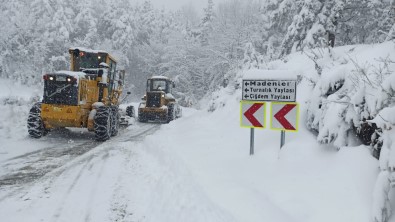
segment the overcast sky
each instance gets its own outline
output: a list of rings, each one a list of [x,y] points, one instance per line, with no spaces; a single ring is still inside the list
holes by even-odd
[[[208,0],[150,0],[155,7],[156,8],[160,9],[164,7],[166,9],[175,11],[185,5],[191,5],[199,11],[200,10],[201,10],[208,5],[207,4]],[[214,4],[215,4],[220,1],[224,1],[222,0],[213,0]],[[134,0],[137,1],[143,2],[145,0]]]

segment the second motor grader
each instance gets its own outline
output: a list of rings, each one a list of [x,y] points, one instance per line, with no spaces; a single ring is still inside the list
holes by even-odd
[[[182,112],[181,108],[177,102],[172,94],[172,90],[175,86],[174,82],[168,78],[163,76],[155,76],[148,79],[146,87],[146,93],[143,98],[143,102],[141,102],[138,108],[138,120],[141,122],[153,121],[166,122],[168,123],[173,120],[182,116]]]

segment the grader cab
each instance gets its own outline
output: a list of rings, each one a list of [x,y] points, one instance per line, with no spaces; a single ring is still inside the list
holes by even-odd
[[[175,86],[174,82],[168,78],[163,76],[155,76],[147,79],[147,84],[146,93],[143,98],[143,102],[140,103],[138,110],[138,120],[141,122],[154,121],[165,122],[169,122],[173,120],[182,116],[182,111],[179,105],[172,94],[172,90]]]
[[[119,101],[123,88],[125,73],[124,71],[116,72],[116,60],[105,51],[91,50],[80,48],[72,48],[69,50],[71,61],[71,71],[60,71],[43,75],[44,85],[44,93],[42,102],[35,104],[31,109],[28,118],[28,132],[31,137],[35,138],[39,138],[43,136],[51,129],[67,127],[75,127],[86,128],[90,131],[94,131],[96,140],[104,141],[118,133],[119,122],[120,116],[118,111]]]

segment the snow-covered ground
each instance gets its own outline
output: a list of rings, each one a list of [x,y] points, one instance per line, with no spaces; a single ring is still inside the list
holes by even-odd
[[[46,146],[45,144],[41,145],[37,144],[36,141],[28,139],[26,124],[27,116],[31,105],[35,99],[39,98],[42,94],[40,86],[37,88],[24,86],[10,80],[0,79],[0,156],[0,162],[12,157],[36,150]]]
[[[224,105],[211,112],[183,108],[183,117],[167,124],[148,124],[136,123],[122,130],[119,135],[104,143],[88,145],[93,136],[85,131],[68,130],[62,139],[63,132],[56,132],[38,140],[27,138],[26,121],[30,98],[35,93],[29,89],[14,90],[12,94],[21,98],[22,104],[6,104],[0,108],[5,115],[1,115],[0,139],[0,181],[4,181],[2,175],[9,175],[41,158],[28,158],[31,152],[61,149],[69,151],[86,146],[90,147],[78,155],[62,155],[54,157],[60,163],[36,178],[15,184],[0,184],[0,214],[5,221],[144,221],[154,222],[195,221],[253,222],[257,221],[289,222],[293,221],[304,222],[367,222],[371,221],[372,196],[376,178],[379,172],[378,161],[372,157],[368,147],[360,145],[339,150],[333,146],[317,144],[315,136],[305,126],[306,103],[312,89],[308,81],[302,81],[298,87],[298,101],[301,107],[300,128],[297,133],[286,133],[286,144],[280,149],[280,132],[268,130],[255,130],[255,155],[249,156],[249,129],[240,128],[240,89],[235,92],[224,90],[217,93]],[[279,69],[293,67],[301,73],[307,61],[301,59],[301,55],[296,55],[285,64],[272,65]],[[44,158],[42,164],[54,164],[51,158]],[[5,80],[0,80],[2,85],[13,85]],[[7,98],[7,92],[1,91],[1,98]],[[308,66],[306,72],[312,71]]]

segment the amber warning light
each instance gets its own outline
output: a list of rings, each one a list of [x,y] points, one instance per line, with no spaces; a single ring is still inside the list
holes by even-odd
[[[71,76],[65,77],[67,78],[61,76],[57,78],[56,77],[51,75],[46,74],[42,76],[44,80],[55,81],[60,81],[58,82],[66,81],[68,83],[73,83],[77,82],[77,78]]]

